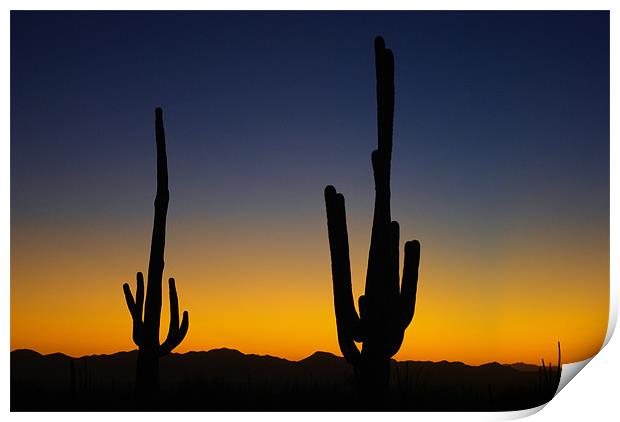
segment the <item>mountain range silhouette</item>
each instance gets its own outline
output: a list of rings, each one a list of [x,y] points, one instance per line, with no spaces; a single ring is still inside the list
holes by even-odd
[[[158,410],[192,411],[276,411],[293,410],[300,411],[357,410],[365,408],[356,393],[353,370],[344,358],[325,352],[317,352],[297,362],[267,355],[244,354],[237,350],[223,348],[199,352],[173,353],[162,358],[160,364],[161,399],[158,403]],[[458,362],[427,362],[412,361],[398,362],[392,359],[390,371],[390,399],[382,410],[517,410],[541,405],[551,398],[544,388],[540,366],[523,363],[501,364],[496,362],[473,366]],[[44,355],[31,350],[22,349],[11,352],[11,411],[83,410],[135,410],[134,375],[138,351],[120,352],[109,355],[94,355],[75,358],[59,353]]]

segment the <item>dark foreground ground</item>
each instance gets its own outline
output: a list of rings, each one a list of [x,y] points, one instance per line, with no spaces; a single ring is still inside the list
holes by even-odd
[[[551,385],[538,366],[521,364],[507,365],[492,363],[474,367],[458,362],[392,362],[390,395],[380,409],[361,402],[356,392],[353,371],[343,358],[327,353],[318,352],[303,360],[296,362],[269,356],[245,355],[235,350],[218,349],[210,351],[168,355],[160,360],[161,395],[157,403],[157,410],[184,411],[327,411],[348,410],[453,411],[519,410],[537,406],[549,401],[558,385]],[[44,355],[28,350],[11,351],[11,411],[53,410],[87,410],[98,411],[137,410],[132,392],[137,351],[73,358],[60,354]]]

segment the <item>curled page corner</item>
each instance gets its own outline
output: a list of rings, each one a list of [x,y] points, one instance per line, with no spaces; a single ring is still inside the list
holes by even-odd
[[[495,420],[504,420],[502,421],[510,420],[514,420],[528,417],[533,415],[537,413],[545,407],[548,403],[545,403],[539,406],[527,409],[522,410],[499,412],[497,412],[493,415],[496,415]]]
[[[618,287],[613,285],[616,283],[610,283],[610,304],[608,325],[605,338],[600,350],[590,358],[581,361],[568,364],[562,364],[562,371],[558,388],[554,396],[554,397],[600,352],[609,342],[616,328],[618,312],[618,295],[614,293]]]
[[[617,283],[610,283],[610,303],[608,324],[605,338],[599,351],[589,358],[581,361],[568,364],[562,364],[562,371],[558,387],[554,397],[591,361],[592,361],[609,342],[616,328],[618,313],[618,306]],[[543,408],[546,404],[539,407]]]
[[[565,364],[562,365],[562,371],[558,388],[554,396],[554,397],[577,375],[594,357],[594,356],[584,360],[575,363]]]
[[[610,282],[610,300],[608,325],[607,327],[606,336],[601,349],[607,345],[613,334],[615,330],[617,322],[618,316],[619,298],[618,292],[620,289],[618,286],[619,283],[614,282]]]
[[[558,387],[554,397],[581,371],[596,355],[578,362],[562,365],[562,371]],[[523,410],[503,412],[497,412],[495,420],[513,420],[527,417],[535,414],[542,410],[549,402],[547,402],[539,406]]]

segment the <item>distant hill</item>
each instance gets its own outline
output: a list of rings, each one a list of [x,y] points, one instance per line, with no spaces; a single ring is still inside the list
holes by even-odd
[[[216,349],[204,352],[173,353],[161,359],[160,370],[161,395],[160,408],[165,410],[359,410],[352,367],[342,357],[320,351],[300,361],[291,361],[277,357],[246,354],[230,349]],[[519,363],[511,365],[492,363],[479,366],[471,366],[458,362],[400,362],[392,361],[390,400],[386,410],[498,410],[521,409],[539,405],[549,399],[543,392],[538,366]],[[11,353],[11,410],[130,410],[134,408],[133,387],[137,351],[73,358],[59,353],[43,355],[31,350],[16,350]]]

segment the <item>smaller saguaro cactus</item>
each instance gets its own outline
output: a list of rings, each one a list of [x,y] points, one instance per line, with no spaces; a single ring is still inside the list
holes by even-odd
[[[365,288],[365,294],[359,298],[359,317],[356,311],[353,299],[344,196],[332,186],[326,186],[325,193],[328,231],[331,259],[334,301],[339,345],[345,359],[353,365],[362,393],[370,399],[380,400],[389,383],[390,359],[399,349],[404,337],[404,332],[414,317],[420,255],[420,245],[417,240],[406,242],[402,280],[401,287],[399,271],[399,224],[391,220],[390,201],[390,175],[394,106],[394,59],[391,50],[385,48],[384,40],[379,36],[375,41],[375,49],[378,137],[378,149],[372,152],[372,163],[375,186],[375,204]],[[354,342],[363,342],[361,353]]]
[[[155,123],[156,133],[157,159],[157,191],[154,205],[155,211],[147,279],[146,300],[144,293],[144,278],[142,273],[138,272],[136,277],[137,283],[135,299],[127,282],[123,286],[124,295],[133,321],[133,340],[139,349],[137,362],[136,379],[136,392],[140,398],[146,399],[152,398],[159,388],[159,358],[169,353],[182,342],[188,330],[189,322],[188,312],[184,311],[181,323],[179,325],[179,310],[177,293],[174,278],[169,278],[170,314],[170,324],[166,340],[160,344],[159,335],[162,300],[162,279],[164,267],[164,254],[167,211],[169,200],[167,162],[164,127],[161,107],[155,110],[156,119]]]

